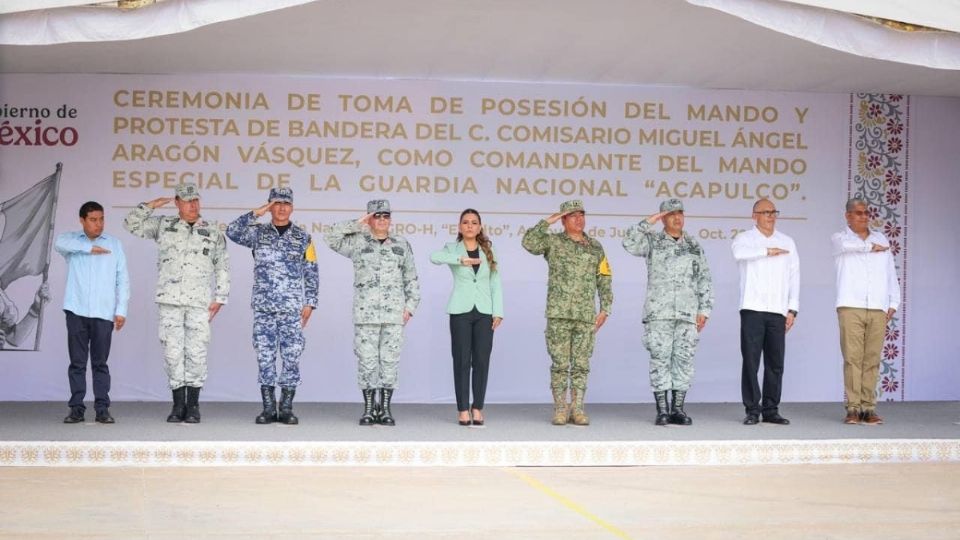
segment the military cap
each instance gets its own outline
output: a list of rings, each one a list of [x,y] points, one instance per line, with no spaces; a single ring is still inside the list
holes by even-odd
[[[671,198],[662,202],[659,207],[660,212],[669,212],[684,211],[683,202],[679,199],[675,198]]]
[[[388,200],[382,199],[378,199],[376,200],[372,200],[367,203],[367,213],[375,214],[376,213],[391,213],[390,204]]]
[[[285,187],[275,188],[271,188],[268,199],[268,202],[275,202],[293,203],[293,188]]]
[[[176,197],[183,201],[190,201],[201,198],[196,184],[192,183],[181,183],[176,186],[175,191]]]
[[[582,200],[570,200],[562,203],[560,207],[560,212],[563,213],[581,212],[585,212],[583,202]]]

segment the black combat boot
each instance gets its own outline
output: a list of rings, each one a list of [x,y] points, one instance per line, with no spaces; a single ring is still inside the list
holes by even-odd
[[[672,404],[670,418],[670,423],[680,425],[692,425],[692,420],[685,412],[683,408],[685,399],[686,391],[678,390],[672,390]]]
[[[257,424],[269,424],[278,420],[277,405],[274,386],[262,385],[261,388],[261,392],[263,407],[261,414],[256,417],[255,422]]]
[[[279,407],[278,421],[288,425],[294,425],[298,424],[298,419],[293,413],[293,402],[296,390],[296,387],[281,388],[281,397]]]
[[[669,423],[670,415],[667,402],[666,391],[655,391],[654,393],[657,412],[655,423],[658,426],[665,426]]]
[[[200,387],[188,387],[186,389],[186,412],[183,422],[193,424],[200,423],[201,419],[198,399],[201,389]]]
[[[381,413],[379,419],[379,424],[387,426],[395,426],[395,421],[392,416],[390,407],[392,396],[394,390],[391,388],[380,388],[380,403]]]
[[[364,411],[359,421],[359,425],[364,426],[374,425],[376,423],[375,410],[375,389],[362,389],[362,393],[364,402]]]
[[[173,402],[173,406],[171,412],[166,421],[172,423],[176,423],[183,422],[186,415],[186,387],[180,387],[172,390]]]

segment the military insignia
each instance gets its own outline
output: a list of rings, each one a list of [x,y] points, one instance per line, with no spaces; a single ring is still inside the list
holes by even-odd
[[[405,253],[404,248],[397,246],[392,246],[391,251],[395,254],[399,256],[404,256]]]
[[[210,235],[210,231],[206,229],[197,229],[197,234],[198,234],[205,237],[209,237]]]
[[[600,262],[598,269],[598,274],[605,276],[612,276],[612,270],[606,257],[604,256]]]
[[[313,243],[311,242],[307,247],[306,251],[304,255],[306,261],[313,263],[317,261],[316,253],[315,248]]]

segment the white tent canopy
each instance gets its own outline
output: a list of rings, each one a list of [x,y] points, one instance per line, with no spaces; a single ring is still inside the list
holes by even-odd
[[[678,1],[648,0],[603,0],[587,3],[570,0],[455,2],[444,0],[338,2],[319,0],[281,9],[274,8],[298,1],[270,2],[271,12],[210,24],[181,20],[195,30],[135,40],[28,46],[0,45],[0,71],[11,73],[272,73],[403,78],[537,81],[667,85],[714,88],[828,92],[876,91],[923,95],[960,96],[960,73],[954,70],[934,69],[848,54],[776,32],[721,11]],[[224,3],[220,0],[171,0],[148,8],[124,13],[98,8],[69,8],[6,14],[0,21],[0,35],[9,36],[14,17],[49,17],[61,11],[125,17],[146,17],[157,11]],[[957,9],[954,2],[941,4],[943,26],[954,26]],[[775,0],[742,0],[739,4],[776,4],[783,8],[814,9]],[[913,8],[922,24],[934,11],[922,2]],[[933,32],[940,40],[957,39],[953,33]],[[878,17],[904,12],[876,11]],[[897,38],[909,43],[915,32]],[[879,2],[889,6],[900,2]]]

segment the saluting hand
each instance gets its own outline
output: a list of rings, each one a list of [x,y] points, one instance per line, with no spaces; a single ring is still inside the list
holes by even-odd
[[[254,210],[253,212],[256,217],[261,217],[268,212],[270,208],[274,205],[276,201],[271,201],[266,204]]]
[[[471,266],[477,264],[481,264],[481,259],[479,258],[461,257],[460,260],[461,265],[466,266]]]
[[[670,212],[664,212],[660,212],[653,214],[646,219],[647,222],[652,225],[657,223],[659,221]]]
[[[173,201],[175,199],[171,197],[161,197],[148,202],[147,201],[147,206],[154,209],[161,207]]]
[[[871,252],[883,252],[889,250],[889,246],[884,246],[879,244],[873,243],[872,244]]]
[[[546,218],[547,223],[552,225],[571,212],[569,210],[564,212],[557,212]]]
[[[91,249],[90,254],[95,255],[99,255],[112,253],[108,249],[104,248],[103,247],[94,245]]]
[[[356,223],[367,225],[369,228],[371,225],[371,220],[374,214],[372,213],[368,213],[356,221],[358,222]]]
[[[775,247],[770,247],[772,248],[767,248],[767,256],[776,256],[789,253],[789,251],[784,249]]]

